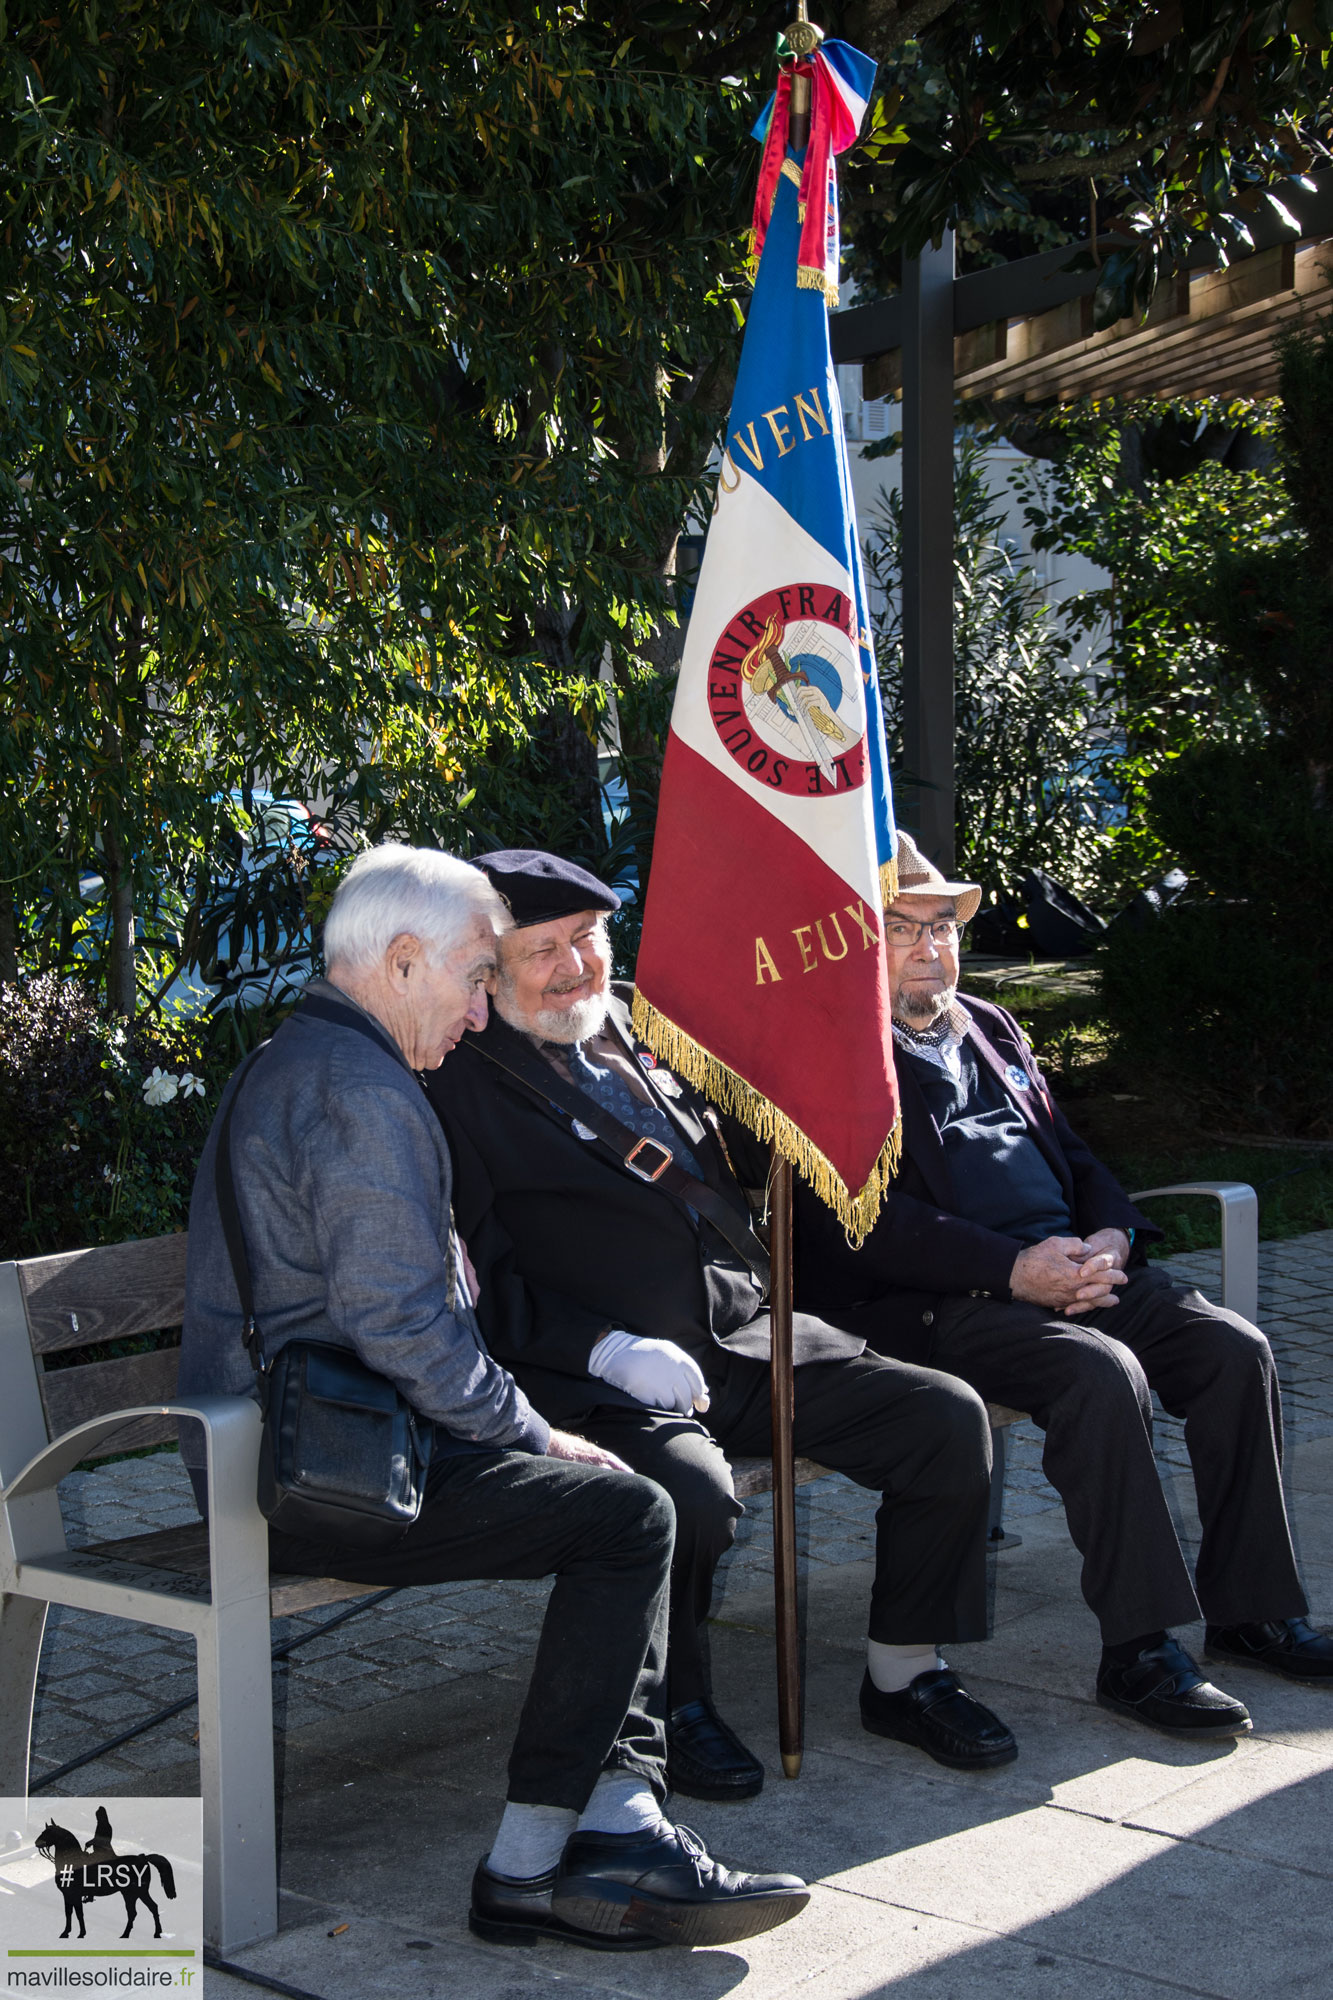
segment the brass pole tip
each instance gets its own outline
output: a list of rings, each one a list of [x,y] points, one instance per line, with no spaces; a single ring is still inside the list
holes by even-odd
[[[783,35],[789,49],[799,58],[805,58],[814,54],[824,39],[823,29],[803,19],[792,23],[783,30]]]
[[[803,1753],[799,1751],[782,1751],[781,1758],[784,1774],[788,1780],[794,1780],[799,1777],[802,1765]]]

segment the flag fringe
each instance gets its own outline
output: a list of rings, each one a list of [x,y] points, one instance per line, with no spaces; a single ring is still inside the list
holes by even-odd
[[[839,302],[839,288],[836,282],[829,280],[824,270],[819,267],[798,264],[797,277],[797,289],[810,289],[822,292],[830,309],[836,309]]]
[[[882,901],[885,908],[895,900],[899,892],[899,884],[896,858],[892,858],[881,864],[879,872]]]
[[[837,1216],[853,1249],[859,1249],[876,1221],[886,1190],[899,1165],[901,1154],[901,1119],[894,1124],[864,1186],[855,1195],[824,1153],[773,1103],[664,1015],[636,989],[632,1010],[634,1032],[663,1062],[725,1112],[735,1116],[762,1141],[770,1142],[807,1180],[815,1192]]]

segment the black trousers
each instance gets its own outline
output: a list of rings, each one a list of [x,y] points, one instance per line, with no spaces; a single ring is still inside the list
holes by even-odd
[[[985,1557],[991,1442],[984,1404],[965,1384],[949,1376],[868,1353],[859,1357],[804,1364],[795,1370],[794,1449],[884,1496],[877,1514],[876,1567],[869,1613],[869,1637],[889,1644],[974,1639],[986,1637]],[[736,1500],[726,1455],[768,1455],[771,1449],[769,1370],[766,1362],[721,1353],[710,1365],[710,1407],[704,1424],[649,1411],[603,1406],[579,1422],[580,1431],[618,1454],[671,1493],[677,1516],[677,1550],[672,1569],[668,1680],[670,1707],[710,1693],[701,1629],[709,1610],[715,1564],[731,1542],[743,1506]]]
[[[513,1451],[438,1456],[430,1468],[420,1517],[390,1551],[370,1553],[270,1532],[271,1569],[387,1586],[462,1580],[555,1577],[541,1632],[533,1674],[509,1760],[509,1800],[583,1810],[603,1768],[630,1770],[664,1797],[664,1680],[668,1586],[673,1538],[672,1506],[664,1492],[645,1478]]]
[[[931,1360],[971,1383],[984,1398],[1027,1410],[1046,1434],[1042,1467],[1065,1503],[1070,1535],[1083,1556],[1082,1588],[1109,1645],[1203,1617],[1215,1624],[1298,1616],[1307,1609],[1291,1542],[1281,1486],[1282,1418],[1274,1358],[1261,1331],[1153,1268],[1132,1271],[1114,1307],[1073,1320],[1034,1305],[945,1297],[936,1305]],[[1152,1389],[1170,1414],[1183,1419],[1203,1533],[1192,1585],[1156,1467],[1152,1437]]]

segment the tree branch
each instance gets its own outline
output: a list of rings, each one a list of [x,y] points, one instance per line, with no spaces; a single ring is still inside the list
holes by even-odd
[[[949,10],[955,0],[915,0],[905,7],[898,6],[894,0],[862,0],[862,4],[848,9],[845,29],[848,39],[871,54],[880,57],[916,36]]]
[[[1116,173],[1139,163],[1145,154],[1178,134],[1176,125],[1164,125],[1103,154],[1071,154],[1016,166],[1011,169],[1012,179],[1017,183],[1031,185],[1052,185],[1063,181]]]

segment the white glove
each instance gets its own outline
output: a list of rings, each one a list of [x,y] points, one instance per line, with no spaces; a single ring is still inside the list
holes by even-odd
[[[696,1362],[676,1343],[632,1335],[624,1331],[613,1331],[602,1337],[592,1350],[588,1364],[590,1373],[613,1384],[647,1407],[688,1416],[693,1410],[706,1411],[710,1402],[705,1377]]]

